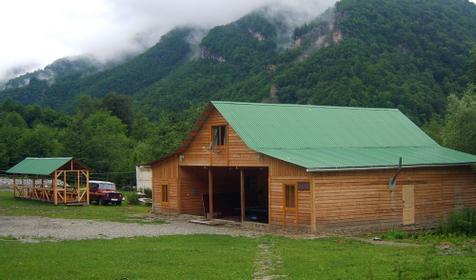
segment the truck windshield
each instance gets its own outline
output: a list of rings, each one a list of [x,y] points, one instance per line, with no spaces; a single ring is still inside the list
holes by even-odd
[[[106,190],[114,190],[116,189],[115,184],[109,183],[99,183],[99,189]]]

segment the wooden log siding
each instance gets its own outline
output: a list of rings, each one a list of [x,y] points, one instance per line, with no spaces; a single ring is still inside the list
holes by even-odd
[[[178,185],[179,178],[178,157],[170,157],[159,164],[155,164],[152,169],[153,175],[153,205],[154,211],[173,212],[178,212],[179,206],[178,192],[179,184]],[[161,203],[162,191],[162,186],[167,184],[168,188],[168,203]]]
[[[179,165],[186,166],[245,166],[249,167],[254,166],[267,166],[267,163],[262,155],[259,154],[248,148],[235,131],[217,111],[212,111],[200,130],[197,133],[187,149],[182,155],[184,156]],[[227,137],[227,145],[211,147],[212,137],[212,126],[221,126],[226,125]]]
[[[469,206],[476,207],[476,180],[474,171],[467,167],[413,169],[403,170],[397,179],[397,188],[392,192],[387,187],[388,179],[395,174],[395,170],[309,173],[304,168],[260,154],[248,148],[235,131],[217,111],[213,110],[210,114],[185,151],[168,159],[153,164],[154,209],[166,212],[176,212],[199,215],[203,215],[202,195],[208,192],[208,183],[207,166],[236,168],[245,167],[268,167],[268,206],[269,224],[281,226],[302,227],[313,229],[311,224],[319,231],[330,231],[353,228],[360,229],[385,229],[402,225],[402,184],[414,184],[415,214],[415,224],[420,225],[433,225],[443,216],[456,207]],[[297,206],[295,211],[285,211],[283,187],[287,182],[297,185],[298,182],[310,182],[310,190],[297,190]],[[212,134],[212,126],[227,125],[227,145],[211,148]],[[163,183],[169,185],[169,204],[160,206],[160,187]],[[217,173],[216,184],[220,182],[220,174]]]
[[[202,199],[204,194],[208,192],[208,170],[203,167],[180,167],[180,172],[181,176],[180,180],[181,186],[181,207],[180,212],[185,214],[198,215],[204,215],[203,203]]]
[[[402,185],[414,185],[415,193],[415,224],[419,226],[433,226],[453,209],[460,207],[476,207],[476,190],[475,173],[469,168],[460,167],[456,168],[438,168],[405,170],[398,176],[396,189],[392,191],[388,189],[387,183],[389,178],[394,175],[394,171],[371,171],[320,173],[314,177],[316,222],[318,231],[327,231],[339,229],[361,229],[365,230],[378,229],[385,229],[402,226],[403,212]]]

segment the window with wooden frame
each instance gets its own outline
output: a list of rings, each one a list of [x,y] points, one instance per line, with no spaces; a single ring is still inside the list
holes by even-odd
[[[161,202],[166,202],[164,203],[168,202],[168,185],[162,185],[161,194]]]
[[[310,191],[310,183],[308,182],[298,182],[297,185],[298,191]]]
[[[224,126],[213,126],[212,129],[212,144],[216,146],[221,146],[225,145],[227,140],[226,139],[226,126],[222,125]]]
[[[292,184],[285,184],[284,187],[284,199],[285,207],[288,208],[296,208],[297,200],[297,190],[296,185]]]

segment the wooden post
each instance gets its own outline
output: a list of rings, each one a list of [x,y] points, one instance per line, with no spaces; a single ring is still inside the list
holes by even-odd
[[[78,169],[77,174],[77,182],[76,180],[77,188],[77,199],[79,203],[81,198],[80,189],[80,172]]]
[[[213,206],[213,176],[211,166],[210,166],[208,170],[208,183],[209,201],[209,216],[206,218],[209,220],[213,219],[214,214],[213,216],[214,211]]]
[[[53,183],[53,189],[54,201],[54,205],[57,205],[58,204],[57,189],[57,171],[54,172]]]
[[[31,191],[32,193],[30,198],[34,198],[32,197],[34,193],[36,199],[39,199],[37,198],[36,185],[36,178],[32,178],[32,191]]]
[[[311,228],[311,232],[314,233],[317,231],[316,224],[316,214],[315,209],[316,211],[315,198],[315,189],[314,182],[311,177],[310,181],[310,185],[311,205],[311,222],[310,224]]]
[[[47,200],[47,196],[46,191],[44,185],[44,178],[45,177],[41,176],[41,193],[42,193],[41,195],[43,200]]]
[[[66,169],[63,173],[63,184],[64,190],[63,188],[64,198],[64,204],[68,203],[67,202],[67,191],[66,184],[67,174]]]
[[[243,169],[240,169],[240,201],[241,219],[241,223],[243,223],[245,219],[245,197],[244,178],[244,173]]]
[[[13,174],[13,189],[14,197],[16,197],[16,181],[15,174]]]
[[[86,197],[87,203],[89,206],[89,170],[87,170],[86,173],[86,194],[87,192]]]

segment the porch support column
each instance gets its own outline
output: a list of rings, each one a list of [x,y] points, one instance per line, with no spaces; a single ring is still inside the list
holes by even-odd
[[[317,232],[316,223],[316,216],[315,193],[315,189],[314,182],[311,178],[310,182],[310,186],[311,202],[311,220],[310,225],[312,234]]]
[[[209,216],[206,218],[209,220],[213,219],[213,215],[214,211],[213,206],[213,179],[212,168],[211,165],[208,169],[208,184],[209,202]]]
[[[90,201],[89,196],[89,194],[90,190],[88,189],[90,188],[89,183],[89,170],[86,170],[86,201],[89,206]]]
[[[54,205],[57,205],[58,203],[58,191],[57,189],[58,185],[57,187],[58,180],[57,182],[58,175],[58,171],[56,171],[54,172],[53,181],[53,191],[54,201]]]
[[[67,204],[67,190],[66,186],[67,176],[67,171],[65,170],[63,174],[63,181],[64,193],[63,191],[64,195],[64,204]]]
[[[78,169],[77,174],[77,182],[76,180],[77,188],[77,200],[79,203],[81,199],[80,186],[80,172]]]
[[[14,197],[16,197],[16,178],[14,173],[13,175],[13,189]]]
[[[242,169],[240,169],[240,201],[241,219],[241,223],[243,223],[245,219],[245,197],[244,178],[244,170]]]

